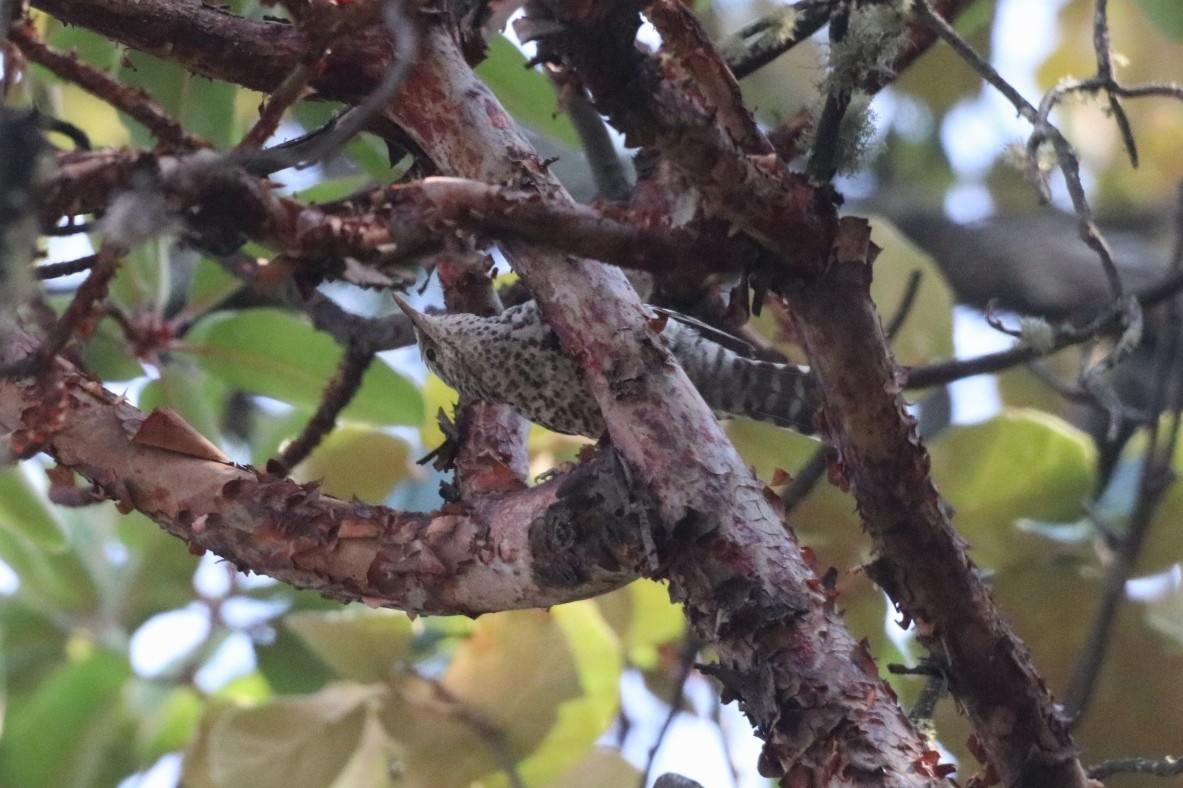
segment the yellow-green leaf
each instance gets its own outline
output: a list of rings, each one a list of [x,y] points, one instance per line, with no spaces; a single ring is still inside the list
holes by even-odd
[[[619,707],[619,682],[624,665],[619,642],[599,613],[598,607],[590,600],[553,607],[551,612],[566,635],[575,658],[582,694],[560,705],[558,722],[534,752],[519,765],[519,773],[527,784],[537,784],[558,776],[590,750],[614,718]],[[488,783],[492,786],[508,786],[508,780],[500,773]]]
[[[221,709],[212,714],[207,726],[186,755],[184,781],[186,785],[213,788],[232,788],[249,785],[255,788],[322,788],[333,785],[344,772],[363,768],[356,760],[360,750],[384,765],[389,763],[390,753],[375,750],[367,739],[367,719],[389,691],[383,686],[335,683],[313,695],[277,699],[258,707]]]
[[[284,618],[284,625],[298,635],[312,652],[328,665],[342,678],[364,683],[388,681],[405,659],[413,638],[412,623],[404,613],[384,610],[372,610],[355,607],[331,612],[302,612],[290,614]]]
[[[375,429],[353,425],[344,425],[336,429],[320,444],[309,458],[294,469],[292,475],[298,481],[320,480],[324,490],[329,494],[341,498],[354,498],[373,503],[381,503],[395,486],[409,476],[418,475],[418,470],[412,461],[410,446],[403,440]]]
[[[658,658],[657,647],[676,640],[685,634],[686,621],[681,607],[670,600],[666,584],[642,578],[615,592],[598,597],[595,601],[605,620],[621,640],[631,664],[646,670],[654,667]]]
[[[640,784],[641,773],[617,751],[602,749],[596,749],[586,755],[573,766],[557,778],[545,783],[546,788],[616,788]]]
[[[592,603],[583,602],[546,611],[524,610],[484,616],[473,625],[472,635],[455,649],[453,660],[440,680],[442,691],[425,679],[411,676],[398,683],[399,700],[383,711],[388,731],[406,748],[408,782],[442,788],[465,786],[485,775],[487,784],[501,784],[495,775],[505,759],[494,754],[488,732],[492,730],[529,785],[556,775],[588,751],[614,714],[621,662],[618,643]]]

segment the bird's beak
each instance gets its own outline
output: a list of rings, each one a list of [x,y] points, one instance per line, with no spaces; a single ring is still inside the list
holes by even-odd
[[[392,293],[392,297],[398,306],[411,321],[416,330],[426,336],[433,337],[432,327],[424,315],[412,307],[396,293]]]

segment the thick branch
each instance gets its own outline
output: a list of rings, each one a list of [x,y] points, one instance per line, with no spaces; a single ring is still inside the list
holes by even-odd
[[[949,522],[948,510],[930,481],[928,456],[901,401],[894,364],[869,292],[871,251],[865,223],[845,222],[841,234],[833,234],[833,211],[820,192],[770,163],[746,172],[758,150],[742,150],[692,87],[662,79],[653,61],[632,49],[627,4],[593,5],[556,1],[547,7],[567,29],[546,39],[583,78],[597,103],[632,141],[657,148],[709,201],[731,203],[726,215],[755,237],[777,257],[768,269],[794,272],[797,283],[784,276],[772,282],[789,298],[805,348],[822,388],[832,440],[867,528],[879,552],[874,575],[918,629],[927,646],[947,664],[953,690],[967,710],[993,766],[1005,784],[1082,786],[1087,783],[1071,738],[1025,648],[1002,619]],[[689,51],[673,51],[666,58],[690,60],[699,55]],[[740,196],[756,182],[759,199]],[[803,231],[811,233],[804,243],[796,235]]]
[[[325,257],[334,260],[346,254],[380,269],[447,246],[459,230],[483,239],[517,240],[642,271],[697,280],[712,273],[739,273],[754,256],[751,242],[721,233],[707,234],[684,228],[650,228],[611,219],[589,207],[539,194],[536,190],[499,186],[458,178],[430,177],[372,195],[377,204],[365,212],[332,213],[332,206],[314,207],[276,195],[265,181],[206,153],[189,156],[159,156],[132,150],[66,153],[58,156],[58,169],[42,189],[40,209],[43,225],[52,226],[61,217],[104,208],[115,195],[138,188],[153,205],[167,204],[170,217],[185,217],[195,238],[254,240],[286,253],[293,262],[307,257],[308,265],[323,270]],[[333,276],[337,271],[318,270],[307,272]],[[157,182],[148,184],[149,172]]]
[[[928,456],[894,384],[896,371],[869,292],[870,268],[860,260],[838,260],[824,276],[789,298],[798,330],[823,389],[830,435],[864,523],[876,545],[878,556],[867,570],[915,627],[920,639],[948,673],[951,689],[965,708],[1005,785],[1085,785],[1071,737],[1026,649],[1001,616],[949,520],[949,510],[931,482]]]
[[[794,774],[804,781],[883,785],[924,783],[927,746],[910,728],[862,647],[850,637],[796,542],[786,540],[775,497],[753,477],[681,370],[654,338],[644,310],[619,271],[584,261],[557,259],[520,244],[506,244],[507,252],[528,282],[567,350],[584,366],[605,416],[612,442],[653,497],[660,517],[653,537],[674,597],[683,602],[692,621],[720,655],[719,675],[769,742],[761,768],[766,774]],[[435,34],[425,42],[426,59],[407,85],[408,94],[431,98],[398,105],[398,119],[445,171],[490,182],[524,181],[556,200],[571,199],[538,165],[527,144],[485,88],[462,65],[460,55],[446,36]],[[840,776],[835,775],[834,753],[840,753]]]
[[[506,609],[547,606],[604,593],[635,579],[643,551],[638,535],[645,516],[630,493],[611,452],[567,476],[518,493],[430,514],[408,513],[322,496],[313,485],[302,485],[256,471],[135,442],[146,415],[63,362],[58,362],[56,424],[44,435],[44,390],[28,381],[0,381],[0,433],[12,432],[11,445],[19,449],[25,435],[34,434],[58,463],[77,472],[122,506],[140,511],[196,549],[209,549],[240,567],[344,601],[359,601],[416,612],[471,615]]]

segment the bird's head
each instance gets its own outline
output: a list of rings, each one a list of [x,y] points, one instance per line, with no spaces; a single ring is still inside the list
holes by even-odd
[[[456,327],[449,324],[448,316],[433,316],[422,313],[412,307],[395,293],[394,300],[411,321],[422,358],[427,367],[440,378],[454,388],[461,389],[466,374],[462,349],[456,341]]]

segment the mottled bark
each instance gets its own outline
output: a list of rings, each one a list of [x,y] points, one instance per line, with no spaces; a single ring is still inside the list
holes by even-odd
[[[62,465],[79,473],[122,507],[137,509],[197,550],[211,550],[245,571],[257,572],[344,601],[360,601],[419,613],[476,614],[508,609],[548,606],[604,593],[635,579],[644,554],[638,528],[646,518],[612,454],[540,486],[511,495],[478,499],[471,505],[447,507],[433,514],[406,513],[322,495],[317,488],[249,469],[137,441],[145,414],[63,362],[58,363],[50,396],[43,386],[27,381],[0,381],[0,432],[14,449],[32,439]]]

